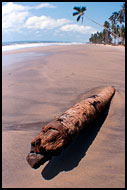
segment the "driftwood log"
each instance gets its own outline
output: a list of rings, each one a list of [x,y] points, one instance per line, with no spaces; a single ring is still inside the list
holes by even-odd
[[[64,150],[66,146],[70,144],[72,141],[79,133],[81,131],[94,121],[94,120],[100,116],[101,118],[101,115],[109,104],[115,92],[115,89],[111,86],[104,88],[98,95],[94,95],[83,100],[67,110],[62,115],[46,125],[42,127],[42,130],[39,135],[32,140],[30,153],[28,154],[26,158],[30,166],[35,169],[39,167],[41,165],[52,158],[52,156],[57,155],[63,150]]]

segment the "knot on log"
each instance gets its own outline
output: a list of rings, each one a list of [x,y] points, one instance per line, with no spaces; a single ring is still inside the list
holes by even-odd
[[[66,128],[62,125],[60,121],[56,120],[54,120],[43,127],[41,132],[31,143],[31,144],[34,148],[34,151],[36,151],[36,153],[40,153],[40,151],[43,155],[46,151],[52,151],[52,152],[57,149],[64,145],[65,144],[67,140],[67,135]]]

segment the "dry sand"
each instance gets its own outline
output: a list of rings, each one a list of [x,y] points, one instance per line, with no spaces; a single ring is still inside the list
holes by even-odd
[[[85,45],[57,46],[48,47],[34,48],[14,51],[9,53],[3,53],[2,86],[2,175],[2,184],[3,188],[16,188],[29,187],[42,188],[46,187],[53,188],[67,187],[102,188],[125,187],[125,51],[124,47],[117,47],[93,45]],[[113,97],[107,117],[99,127],[81,134],[70,146],[57,157],[53,157],[51,161],[47,162],[37,170],[31,169],[26,160],[26,156],[30,149],[30,141],[40,132],[43,125],[61,114],[68,108],[83,98],[98,92],[104,86],[113,85],[116,89],[115,97]]]

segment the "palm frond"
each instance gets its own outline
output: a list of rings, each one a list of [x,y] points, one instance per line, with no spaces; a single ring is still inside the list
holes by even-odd
[[[74,12],[73,15],[74,16],[79,14],[79,12]]]
[[[77,23],[80,19],[81,15],[80,14],[77,18]]]
[[[113,15],[108,18],[113,24],[114,17]]]
[[[73,9],[79,12],[80,12],[81,8],[80,10],[80,7],[74,7]]]
[[[81,7],[81,12],[83,12],[87,10],[86,7]]]

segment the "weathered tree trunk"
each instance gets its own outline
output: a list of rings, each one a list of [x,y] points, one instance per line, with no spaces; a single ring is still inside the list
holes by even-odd
[[[65,112],[59,117],[54,120],[43,127],[42,130],[38,136],[34,138],[32,142],[31,143],[31,149],[29,154],[28,154],[26,159],[32,168],[37,168],[48,160],[50,160],[53,156],[58,154],[78,135],[80,131],[87,127],[90,124],[105,111],[106,108],[109,104],[113,95],[114,95],[115,91],[116,90],[112,87],[111,86],[104,88],[98,95],[94,95],[76,104]]]

